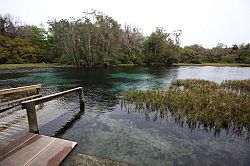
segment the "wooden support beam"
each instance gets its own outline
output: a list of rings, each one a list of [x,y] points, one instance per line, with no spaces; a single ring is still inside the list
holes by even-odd
[[[28,118],[29,130],[29,131],[33,133],[37,133],[38,135],[39,131],[38,126],[36,113],[35,106],[33,102],[29,102],[31,103],[27,103],[26,106],[26,110]]]
[[[19,102],[26,100],[35,98],[40,97],[43,95],[41,94],[37,94],[35,95],[34,95],[22,98],[14,100],[13,100],[6,102],[0,103],[0,106],[6,105]]]
[[[71,93],[78,92],[78,94],[81,88],[82,90],[82,87],[78,87],[73,89],[72,89],[61,92],[46,96],[30,100],[22,102],[21,105],[22,103],[22,108],[25,108],[26,103],[30,103],[33,102],[34,104],[35,105],[36,105],[50,101],[59,97],[64,96]]]
[[[42,84],[41,86],[41,84],[36,84],[38,85],[33,85],[21,87],[6,89],[4,89],[0,90],[0,95],[4,95],[7,94],[20,92],[27,91],[35,89],[41,89]]]
[[[0,96],[2,95],[4,96],[0,98],[0,112],[4,112],[3,110],[10,105],[19,105],[21,102],[26,100],[35,98],[40,97],[42,96],[41,89],[42,84],[36,84],[38,85],[34,85],[19,87],[15,88],[5,89],[0,90]],[[10,97],[12,98],[6,100],[6,96],[3,95],[11,95],[14,97]],[[31,94],[27,92],[32,91],[30,90],[35,90],[35,93]],[[24,95],[19,96],[20,91]]]
[[[84,96],[83,92],[82,87],[77,87],[79,88],[76,88],[68,90],[61,92],[46,96],[30,100],[22,102],[22,108],[25,109],[26,107],[27,115],[28,115],[29,127],[30,132],[37,133],[39,133],[39,131],[38,127],[36,114],[35,105],[41,104],[52,100],[62,96],[64,96],[71,93],[76,92],[79,94],[80,108],[81,111],[84,111],[85,104],[84,103]]]
[[[80,106],[81,111],[83,111],[85,108],[84,95],[83,90],[81,87],[78,91],[79,94]]]

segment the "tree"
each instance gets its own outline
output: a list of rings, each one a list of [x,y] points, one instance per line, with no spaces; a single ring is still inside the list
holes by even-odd
[[[120,35],[121,31],[120,26],[115,20],[108,16],[100,12],[94,10],[90,12],[84,12],[84,16],[80,19],[76,19],[72,18],[69,20],[63,19],[58,21],[54,20],[49,22],[50,28],[50,33],[54,35],[56,43],[63,55],[61,59],[63,62],[67,62],[71,64],[78,65],[83,65],[89,67],[99,65],[103,65],[113,63],[112,61],[117,59],[117,52],[119,51]]]
[[[37,47],[32,45],[32,43],[28,40],[30,39],[20,38],[16,38],[12,39],[12,38],[6,36],[0,35],[0,62],[3,63],[29,63],[34,62],[32,63],[41,62],[41,50]]]
[[[153,32],[151,34],[144,42],[144,59],[146,64],[157,63],[171,64],[177,62],[179,51],[178,52],[180,42],[179,37],[181,35],[181,31],[177,31],[173,33],[175,38],[173,39],[170,37],[171,33],[166,32],[166,30],[162,28],[155,28],[157,29]]]
[[[124,29],[121,35],[121,44],[122,54],[119,60],[123,62],[124,63],[142,63],[141,55],[143,50],[143,45],[144,37],[140,29],[129,25],[125,25],[124,28]]]

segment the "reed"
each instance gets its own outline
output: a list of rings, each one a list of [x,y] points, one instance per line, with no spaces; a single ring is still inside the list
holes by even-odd
[[[155,112],[157,116],[164,118],[167,112],[170,112],[172,117],[174,117],[176,122],[180,124],[186,123],[192,129],[199,128],[201,127],[208,131],[214,131],[215,136],[220,133],[221,129],[225,129],[227,133],[232,132],[239,136],[243,135],[247,135],[247,139],[249,139],[250,121],[250,105],[249,80],[235,81],[224,81],[221,85],[211,81],[190,79],[186,80],[177,80],[171,83],[170,89],[166,91],[158,90],[149,90],[145,91],[139,90],[132,90],[125,93],[123,101],[123,105],[134,105],[136,111]]]
[[[226,80],[222,82],[221,86],[230,90],[232,90],[244,92],[250,93],[250,79],[248,80]]]

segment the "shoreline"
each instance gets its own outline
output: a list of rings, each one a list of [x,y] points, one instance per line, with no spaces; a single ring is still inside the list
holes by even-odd
[[[0,69],[10,69],[25,68],[60,68],[73,67],[77,67],[79,66],[69,65],[61,64],[53,63],[49,64],[51,63],[28,63],[24,64],[0,64]]]
[[[0,69],[8,69],[25,68],[58,68],[77,67],[81,68],[81,67],[73,65],[69,65],[53,63],[52,64],[42,63],[30,63],[26,64],[0,64]],[[227,67],[250,67],[250,64],[245,64],[227,63],[205,63],[199,64],[181,63],[177,63],[179,64],[174,64],[171,66],[210,66]],[[115,65],[111,65],[107,67],[128,67],[139,66],[143,66],[145,65],[131,64],[119,64]],[[162,64],[158,66],[167,66]],[[151,66],[155,66],[157,65],[153,65]]]
[[[210,66],[225,67],[250,67],[250,64],[246,64],[234,63],[205,63],[199,64],[183,63],[177,63],[179,64],[174,64],[171,66]]]

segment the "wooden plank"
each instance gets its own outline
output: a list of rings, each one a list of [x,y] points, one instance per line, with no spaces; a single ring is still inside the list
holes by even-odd
[[[53,166],[58,165],[63,161],[76,145],[78,143],[66,140],[58,139],[57,140],[53,142],[50,146],[43,151],[36,157],[28,163],[27,162],[27,166],[39,165],[40,166]]]
[[[54,99],[59,97],[62,96],[75,92],[79,92],[80,89],[82,89],[82,87],[78,87],[73,89],[72,89],[61,92],[46,96],[30,100],[22,102],[22,108],[25,108],[25,104],[33,102],[34,104],[35,105],[47,102]]]
[[[44,136],[37,135],[35,136],[23,144],[3,158],[3,159],[4,160],[0,161],[0,165],[13,165],[11,166],[24,165],[28,163],[33,157],[37,155],[42,151],[54,141],[56,140],[55,138]]]
[[[0,103],[0,106],[6,105],[19,102],[26,100],[35,98],[40,97],[43,95],[41,94],[37,94],[35,95],[34,95],[22,98],[16,100],[12,100],[7,102]]]
[[[36,136],[36,134],[30,133],[28,133],[28,134],[15,141],[10,143],[4,148],[0,150],[0,161],[6,156],[12,152],[26,142],[35,136]]]
[[[76,145],[78,143],[70,141],[51,137],[41,135],[30,133],[26,135],[26,136],[12,144],[6,147],[5,149],[1,150],[0,157],[0,165],[6,166],[9,165],[13,166],[28,165],[36,165],[40,166],[47,165],[59,165],[64,159],[72,150]]]
[[[2,95],[6,94],[19,92],[26,91],[30,90],[37,89],[41,88],[42,84],[36,84],[38,85],[34,85],[19,87],[15,88],[5,89],[0,90],[0,95]]]

